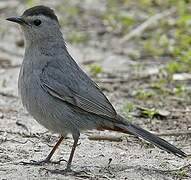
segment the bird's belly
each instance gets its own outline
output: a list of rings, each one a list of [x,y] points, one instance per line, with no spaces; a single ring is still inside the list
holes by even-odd
[[[101,118],[99,118],[94,115],[77,110],[75,107],[71,106],[67,103],[56,98],[47,93],[40,85],[40,80],[38,80],[35,76],[31,76],[27,80],[23,78],[19,79],[20,86],[19,84],[20,93],[23,105],[32,116],[42,125],[48,129],[54,132],[61,134],[74,133],[75,131],[79,131],[89,129],[93,129],[98,127],[101,121],[100,122]]]
[[[69,133],[72,129],[71,125],[72,126],[69,120],[68,114],[63,112],[69,111],[68,110],[68,108],[64,104],[60,105],[55,98],[51,97],[48,93],[44,91],[40,85],[40,82],[34,77],[29,77],[31,78],[23,79],[19,79],[20,83],[19,88],[21,98],[23,106],[26,108],[30,115],[42,125],[46,128],[54,132],[62,134]]]

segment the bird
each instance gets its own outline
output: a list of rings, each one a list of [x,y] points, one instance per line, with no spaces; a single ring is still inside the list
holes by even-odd
[[[133,124],[116,112],[116,111],[108,99],[104,94],[99,87],[80,67],[69,53],[66,46],[58,19],[53,9],[42,5],[38,5],[25,10],[21,16],[15,16],[7,18],[6,20],[19,24],[23,32],[25,41],[25,51],[23,61],[20,70],[18,82],[18,88],[22,103],[31,116],[39,123],[49,130],[59,134],[60,136],[59,140],[45,159],[40,161],[33,161],[33,163],[39,165],[50,162],[51,159],[54,153],[67,134],[71,134],[73,138],[73,145],[71,151],[65,170],[70,171],[74,153],[81,133],[87,130],[96,130],[100,131],[105,130],[120,132],[133,135],[141,138],[162,149],[179,157],[183,158],[187,156],[186,153],[169,143],[165,140],[153,134],[137,125]]]

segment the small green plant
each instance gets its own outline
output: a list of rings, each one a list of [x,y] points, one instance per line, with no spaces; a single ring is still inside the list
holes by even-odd
[[[152,0],[141,0],[140,3],[141,5],[146,6],[151,6],[152,4]]]
[[[150,86],[152,89],[159,90],[163,90],[161,89],[165,86],[164,85],[168,83],[167,79],[162,77],[159,77],[159,78],[155,80],[155,81],[150,84]]]
[[[167,72],[172,74],[175,73],[181,72],[185,69],[184,68],[182,64],[182,63],[175,61],[169,61],[171,62],[167,63],[166,68]]]
[[[155,82],[151,83],[150,88],[152,88],[156,94],[160,94],[160,96],[164,96],[169,95],[169,89],[165,88],[166,83],[167,85],[167,80],[165,79],[160,79]]]
[[[151,39],[149,39],[145,41],[144,42],[143,46],[145,51],[148,55],[157,56],[159,56],[163,54],[164,52],[163,48],[159,47],[156,46],[158,46],[158,42],[157,42],[154,40],[150,38]]]
[[[89,70],[92,76],[97,76],[97,74],[101,73],[103,71],[101,66],[98,64],[94,63],[94,64],[89,65]]]
[[[123,104],[125,105],[122,106],[122,111],[128,119],[128,120],[132,121],[132,115],[129,113],[132,112],[134,108],[134,104],[130,103],[131,102],[127,102]]]
[[[126,11],[119,9],[124,5],[125,7],[126,2],[123,2],[123,4],[117,3],[117,1],[110,1],[112,2],[108,3],[108,8],[106,10],[101,16],[103,24],[109,28],[106,29],[110,32],[114,32],[116,30],[120,35],[123,34],[127,33],[129,31],[129,27],[131,27],[135,22],[134,16],[133,16],[129,13]]]
[[[141,89],[137,91],[136,91],[134,95],[136,97],[139,99],[147,99],[154,96],[154,92],[153,91],[143,90],[145,89]]]
[[[27,0],[26,3],[26,4],[28,7],[32,7],[34,3],[33,0]]]
[[[181,94],[185,91],[185,87],[180,85],[178,85],[174,88],[173,87],[173,92],[174,92],[176,96],[177,94],[177,96]]]
[[[124,12],[123,12],[119,13],[119,14],[117,18],[117,19],[123,26],[127,26],[126,27],[131,25],[135,23],[135,21],[133,17],[128,14]]]
[[[153,108],[149,109],[150,108],[146,108],[140,107],[141,113],[141,115],[147,118],[147,117],[151,119],[153,119],[153,118],[158,116],[159,115],[159,111],[157,109]]]
[[[67,37],[66,37],[69,42],[73,44],[77,44],[86,42],[88,39],[87,35],[83,34],[85,33],[81,33],[77,32],[79,33],[75,32],[76,33],[72,32],[68,34]]]
[[[122,110],[124,111],[122,112],[128,113],[132,111],[133,111],[134,108],[134,104],[128,102],[124,104]]]

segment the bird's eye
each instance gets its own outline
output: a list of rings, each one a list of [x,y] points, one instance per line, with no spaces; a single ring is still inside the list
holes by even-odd
[[[41,24],[41,20],[37,19],[35,21],[34,19],[34,24],[35,26],[39,26]]]

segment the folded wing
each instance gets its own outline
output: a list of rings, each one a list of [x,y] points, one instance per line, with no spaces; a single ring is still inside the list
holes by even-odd
[[[107,117],[114,119],[116,118],[116,112],[111,104],[99,88],[79,67],[70,56],[70,59],[64,62],[57,60],[48,62],[46,66],[44,67],[42,72],[40,76],[41,87],[51,95],[59,99],[79,108],[84,111]]]

